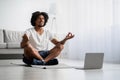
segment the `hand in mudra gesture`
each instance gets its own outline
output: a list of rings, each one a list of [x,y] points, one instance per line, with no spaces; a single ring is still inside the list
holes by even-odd
[[[71,39],[75,36],[70,32],[69,32],[65,38],[66,40]]]

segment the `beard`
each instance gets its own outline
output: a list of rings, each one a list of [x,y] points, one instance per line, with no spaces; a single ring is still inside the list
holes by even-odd
[[[38,25],[38,27],[45,27],[42,25]]]
[[[38,27],[44,27],[44,23],[40,23],[39,22]]]

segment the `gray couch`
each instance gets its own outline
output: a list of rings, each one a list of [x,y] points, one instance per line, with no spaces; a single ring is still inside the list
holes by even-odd
[[[6,30],[0,29],[0,59],[15,59],[13,58],[17,59],[22,58],[23,51],[24,50],[20,48],[20,43],[22,39],[22,37],[24,33],[24,31],[16,31]]]

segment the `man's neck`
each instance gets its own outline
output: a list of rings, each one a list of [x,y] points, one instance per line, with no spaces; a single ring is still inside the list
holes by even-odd
[[[38,32],[44,31],[43,30],[43,28],[41,27],[35,26],[35,30]]]

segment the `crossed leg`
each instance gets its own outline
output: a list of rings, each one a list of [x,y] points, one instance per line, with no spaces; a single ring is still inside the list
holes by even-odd
[[[25,48],[24,49],[24,56],[29,59],[32,60],[34,58],[41,60],[44,59],[39,55],[38,51],[34,50],[33,51],[31,47],[27,47]]]
[[[59,55],[63,49],[63,45],[61,44],[59,45],[58,45],[53,48],[49,51],[49,55],[43,60],[46,62],[47,62],[52,59],[53,59]],[[43,58],[37,53],[39,52],[34,52],[30,49],[32,48],[25,47],[27,48],[24,48],[24,54],[28,59],[33,60],[31,59],[36,58],[40,60]]]
[[[47,62],[52,59],[53,59],[59,55],[63,49],[63,45],[61,44],[58,46],[56,46],[49,51],[50,54],[44,59],[45,61],[46,62]]]

